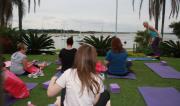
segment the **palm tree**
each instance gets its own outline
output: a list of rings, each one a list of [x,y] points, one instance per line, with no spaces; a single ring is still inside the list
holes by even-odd
[[[23,43],[24,42],[28,47],[28,52],[33,54],[37,54],[45,52],[48,53],[53,54],[54,52],[50,50],[47,49],[55,49],[54,44],[54,42],[51,36],[48,36],[48,34],[43,34],[39,35],[38,33],[29,32],[25,34],[22,36]]]
[[[22,29],[22,22],[23,16],[25,12],[24,13],[24,9],[25,11],[24,6],[25,8],[24,4],[25,4],[23,0],[18,0],[18,9],[19,23],[19,30],[21,33]],[[28,0],[28,12],[30,12],[31,2],[31,0]],[[34,13],[36,10],[36,0],[34,0]],[[40,0],[38,0],[38,4],[40,5]]]
[[[89,44],[95,47],[97,51],[99,56],[105,56],[106,52],[111,48],[111,41],[114,36],[112,38],[110,35],[106,37],[105,38],[102,34],[100,37],[93,36],[95,35],[89,35],[91,36],[86,36],[83,38],[84,39],[80,41],[80,44],[84,44],[83,43]]]
[[[22,21],[24,13],[24,0],[0,0],[0,27],[6,27],[11,24],[10,23],[10,22],[12,18],[13,12],[12,14],[13,8],[14,4],[16,6],[18,6],[19,23],[19,30],[22,30]],[[28,0],[28,10],[30,13],[30,4],[31,2],[30,1],[32,0]],[[36,9],[36,0],[34,0],[34,12]],[[40,0],[38,0],[39,6],[40,4]]]
[[[149,0],[149,15],[151,20],[153,16],[155,20],[155,27],[158,31],[158,20],[160,16],[161,10],[162,8],[162,25],[161,29],[162,37],[163,37],[164,28],[165,12],[166,4],[166,0]],[[176,14],[176,19],[179,13],[180,4],[180,0],[169,0],[171,4],[171,11],[169,17],[170,18],[175,16]],[[144,0],[141,0],[140,4],[139,15],[140,16],[142,5]],[[135,0],[133,0],[133,9],[134,7]]]
[[[11,1],[12,0],[0,0],[0,27],[3,27],[8,25],[8,23],[12,16],[12,11],[13,7],[12,9],[13,5]]]

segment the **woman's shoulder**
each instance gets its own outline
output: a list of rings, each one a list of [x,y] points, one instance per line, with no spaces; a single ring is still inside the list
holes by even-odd
[[[18,57],[16,56],[21,57],[28,57],[26,55],[18,51],[14,53],[10,56],[13,57]]]
[[[73,74],[71,73],[76,73],[77,70],[73,68],[68,68],[70,69],[67,69],[64,73],[68,75]]]

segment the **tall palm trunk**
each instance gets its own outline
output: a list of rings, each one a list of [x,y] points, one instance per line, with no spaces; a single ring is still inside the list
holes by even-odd
[[[4,17],[4,1],[0,0],[0,27],[3,27],[5,23],[4,20],[5,22]]]
[[[22,1],[20,0],[18,5],[18,9],[19,21],[19,30],[21,33],[22,29],[22,20],[23,14],[22,16],[23,12]]]
[[[159,12],[160,4],[159,0],[156,0],[155,9],[155,29],[158,30],[158,26],[159,18],[158,20],[159,16]]]
[[[162,17],[162,23],[161,30],[162,40],[163,38],[164,30],[164,26],[165,14],[166,2],[166,0],[164,0],[163,4]]]

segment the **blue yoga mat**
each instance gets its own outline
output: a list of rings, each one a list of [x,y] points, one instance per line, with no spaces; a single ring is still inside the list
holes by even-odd
[[[176,88],[170,87],[164,87],[166,88],[160,87],[140,87],[138,88],[140,92],[144,98],[145,102],[146,102],[147,106],[180,106],[180,92],[175,89]]]
[[[129,61],[137,61],[135,60],[140,61],[148,61],[157,60],[157,59],[145,57],[131,57],[133,58],[129,57],[126,59]]]

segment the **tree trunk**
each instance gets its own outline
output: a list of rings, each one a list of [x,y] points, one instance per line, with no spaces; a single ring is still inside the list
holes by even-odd
[[[19,30],[21,33],[22,29],[22,10],[23,12],[22,8],[23,10],[22,5],[22,1],[21,0],[19,1],[18,10],[19,22]]]
[[[159,10],[160,6],[159,8],[160,4],[159,0],[156,0],[155,9],[155,29],[158,30],[158,21],[160,20],[158,20],[160,13],[159,15]]]
[[[162,41],[163,39],[164,30],[164,26],[165,14],[166,2],[166,0],[164,0],[163,4],[162,17],[162,24],[161,29]]]

